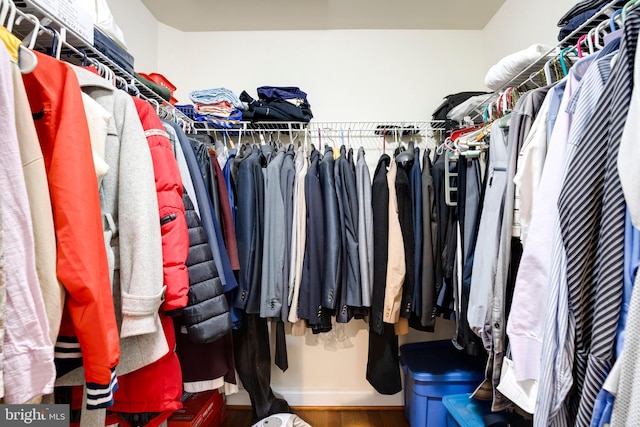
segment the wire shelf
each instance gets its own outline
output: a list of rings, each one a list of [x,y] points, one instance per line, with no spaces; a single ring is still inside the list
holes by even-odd
[[[535,81],[542,72],[543,67],[550,58],[557,56],[562,48],[567,46],[576,45],[581,35],[585,34],[594,28],[604,20],[610,18],[617,8],[616,6],[620,0],[612,0],[599,11],[566,37],[554,47],[545,53],[515,76],[508,82],[502,85],[496,92],[501,92],[510,87],[516,87],[531,82],[538,85]]]
[[[161,116],[174,119],[183,125],[185,130],[194,132],[221,133],[232,135],[266,132],[298,132],[305,131],[329,138],[358,137],[396,138],[401,137],[438,137],[444,133],[445,121],[390,121],[368,122],[359,121],[343,122],[233,122],[225,123],[226,128],[210,123],[197,121],[169,103],[137,79],[133,75],[68,28],[59,20],[37,4],[29,0],[10,0],[17,8],[17,13],[21,16],[33,15],[50,28],[40,27],[40,32],[37,38],[36,46],[39,51],[51,52],[54,38],[58,37],[62,45],[61,55],[66,61],[80,65],[85,61],[106,66],[117,76],[116,86],[123,82],[127,85],[134,86],[140,96],[155,105],[158,112]],[[21,23],[13,28],[12,32],[23,40],[29,36],[34,29],[34,24],[28,19],[23,19]],[[58,34],[49,29],[53,28]]]
[[[91,63],[98,63],[107,67],[126,84],[134,86],[141,97],[151,102],[157,106],[158,113],[165,118],[174,118],[180,121],[191,122],[190,119],[145,85],[134,76],[75,33],[37,4],[30,1],[20,0],[8,0],[13,2],[17,8],[17,14],[27,18],[13,28],[12,32],[18,37],[24,40],[34,29],[34,25],[29,20],[27,14],[33,15],[46,25],[56,30],[57,35],[51,30],[41,26],[36,45],[39,51],[50,52],[55,37],[63,36],[61,40],[62,45],[61,57],[70,62],[79,65],[85,60]]]

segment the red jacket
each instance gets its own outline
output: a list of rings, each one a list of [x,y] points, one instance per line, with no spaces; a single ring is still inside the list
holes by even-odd
[[[89,131],[84,111],[78,79],[68,65],[49,56],[35,52],[38,58],[38,65],[32,73],[23,76],[46,167],[57,242],[57,276],[67,291],[63,317],[55,352],[58,377],[83,364],[89,394],[87,404],[89,409],[109,407],[112,402],[112,393],[117,384],[114,370],[120,358],[119,336],[115,316],[101,217],[100,201],[91,148]]]
[[[139,98],[134,98],[134,102],[149,144],[154,168],[161,226],[164,282],[166,289],[165,300],[161,308],[166,312],[186,307],[188,299],[189,278],[187,269],[185,264],[188,256],[189,246],[189,238],[184,206],[182,201],[183,187],[180,174],[171,143],[159,118],[150,104]]]

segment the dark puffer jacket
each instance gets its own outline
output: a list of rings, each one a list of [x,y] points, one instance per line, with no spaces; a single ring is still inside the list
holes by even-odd
[[[189,234],[189,255],[186,263],[189,275],[188,303],[183,312],[183,319],[190,339],[195,342],[202,343],[212,342],[223,336],[231,330],[232,322],[226,297],[223,291],[222,286],[205,231],[202,226],[200,219],[188,194],[184,190],[183,197]]]

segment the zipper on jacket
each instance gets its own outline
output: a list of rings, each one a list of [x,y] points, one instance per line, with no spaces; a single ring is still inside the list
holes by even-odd
[[[172,213],[163,217],[161,217],[160,222],[161,225],[164,225],[176,219],[177,215]]]

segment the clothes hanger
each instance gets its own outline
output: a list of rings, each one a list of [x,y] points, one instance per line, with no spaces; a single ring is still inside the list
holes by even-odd
[[[62,47],[62,43],[60,39],[60,34],[53,28],[49,26],[45,26],[42,28],[45,28],[51,33],[53,37],[51,51],[50,55],[56,58],[56,59],[60,59],[60,55]]]
[[[589,53],[590,55],[594,53],[595,52],[594,48],[594,44],[593,40],[594,38],[593,31],[595,31],[595,28],[594,28],[588,32],[587,35],[586,39],[588,50],[589,48]]]
[[[608,20],[603,20],[595,29],[595,47],[599,50],[603,49],[604,45],[600,44],[600,38],[602,35],[602,40],[604,43],[604,39],[607,34],[608,34],[605,30],[609,23]]]
[[[12,0],[3,0],[2,5],[2,9],[0,12],[0,25],[4,25],[10,33],[11,31],[8,25],[5,25],[8,16],[10,21],[14,20],[10,18],[12,14],[15,20],[16,6]]]
[[[38,59],[34,52],[24,45],[23,41],[19,39],[10,31],[8,27],[3,28],[6,38],[3,37],[5,44],[10,52],[17,57],[19,68],[22,74],[27,74],[33,71],[36,67],[38,63]],[[18,26],[22,21],[25,18],[34,24],[35,27],[39,29],[39,20],[34,15],[26,14],[23,15],[21,11],[18,17],[10,23],[10,27],[13,27],[14,21]],[[33,43],[35,43],[35,39],[33,39]],[[37,36],[37,31],[35,33]]]
[[[243,128],[240,128],[238,132],[238,144],[237,142],[238,147],[241,147],[242,145],[242,140]],[[194,129],[195,131],[195,126]]]
[[[552,83],[551,66],[551,62],[556,58],[550,58],[545,64],[543,69],[546,80],[546,84],[544,85],[548,85]]]
[[[611,32],[615,32],[618,28],[616,26],[616,20],[618,17],[621,21],[622,19],[621,13],[622,14],[623,13],[623,9],[617,9],[611,16],[609,20],[609,24],[611,31]]]
[[[566,76],[568,73],[568,68],[566,62],[566,55],[571,52],[576,52],[577,55],[577,50],[574,46],[570,46],[563,49],[560,54],[560,61],[562,68],[563,75]]]
[[[8,1],[9,7],[9,13],[6,25],[5,26],[9,31],[10,32],[14,31],[13,30],[13,26],[15,22],[16,18],[17,9],[14,2],[10,0]]]
[[[160,114],[160,107],[159,102],[154,99],[150,98],[146,100],[153,106],[154,106],[156,114],[159,116]]]
[[[324,129],[326,139],[330,142],[331,142],[331,147],[333,148],[337,147],[336,146],[334,139],[331,136],[332,129],[328,128],[326,129]]]
[[[115,73],[111,68],[105,65],[104,68],[104,70],[106,74],[105,79],[109,81],[114,87],[116,86]]]
[[[224,131],[225,139],[225,148],[232,149],[236,148],[235,147],[235,144],[232,139],[229,135],[227,130]],[[228,140],[228,145],[227,143]],[[240,142],[240,139],[239,140]]]
[[[188,133],[186,131],[186,122],[180,118],[179,117],[176,121],[176,125],[177,123],[182,129],[184,133]]]
[[[586,39],[587,35],[585,34],[581,36],[580,37],[576,43],[576,47],[578,52],[578,57],[581,58],[583,57],[582,44],[582,42]]]
[[[383,154],[386,154],[386,136],[387,132],[386,128],[387,127],[383,128]]]
[[[600,31],[602,31],[598,28],[600,24],[598,24],[588,32],[589,37],[587,39],[589,42],[589,48],[591,51],[591,53],[595,53],[595,52],[600,50],[604,46],[600,46]]]
[[[8,1],[9,0],[0,0],[0,24],[2,21],[3,23],[6,18],[8,11],[9,6]]]
[[[297,129],[295,132],[292,129],[290,132],[290,143],[293,144],[294,148],[297,148],[295,144],[299,136]]]
[[[640,4],[640,0],[630,0],[622,7],[621,16],[623,24],[626,20],[627,15],[630,9],[634,8],[639,2]]]

